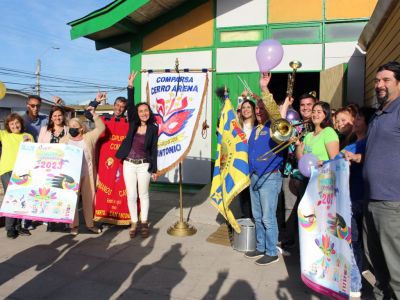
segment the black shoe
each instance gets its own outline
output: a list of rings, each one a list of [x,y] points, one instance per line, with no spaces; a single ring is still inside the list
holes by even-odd
[[[246,251],[244,256],[247,258],[256,258],[264,256],[265,254],[264,252],[258,251],[257,249],[253,251]]]
[[[16,231],[17,231],[19,235],[24,236],[29,236],[31,235],[30,231],[26,229],[19,226]]]
[[[264,256],[256,261],[255,260],[255,264],[262,266],[268,265],[279,261],[279,257],[278,256],[274,256],[264,255]]]
[[[48,222],[47,226],[47,230],[45,231],[50,232],[54,231],[55,227],[54,225],[56,225],[52,222]]]
[[[7,238],[10,239],[15,239],[18,235],[18,234],[15,230],[11,229],[10,229],[8,230],[7,231]]]
[[[71,229],[69,227],[69,223],[62,223],[62,230],[64,230],[65,231]]]
[[[112,227],[113,224],[107,223],[102,223],[100,227],[103,228],[108,228]]]
[[[282,240],[281,247],[282,249],[286,249],[295,248],[296,246],[296,244],[294,240],[284,240],[283,242]]]

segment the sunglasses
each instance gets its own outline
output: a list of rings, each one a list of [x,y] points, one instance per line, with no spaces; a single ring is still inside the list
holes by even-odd
[[[240,113],[242,111],[239,109],[238,108],[237,113]]]
[[[28,104],[31,108],[35,108],[35,107],[39,108],[42,106],[40,104],[34,105],[36,104]]]

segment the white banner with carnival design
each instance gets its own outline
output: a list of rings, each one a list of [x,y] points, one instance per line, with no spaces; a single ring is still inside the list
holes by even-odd
[[[301,274],[303,282],[308,286],[318,292],[334,299],[343,300],[349,300],[351,272],[351,251],[350,247],[351,239],[351,214],[349,188],[349,162],[343,159],[328,162],[320,169],[313,170],[306,192],[299,205],[298,210],[301,260]]]
[[[49,144],[21,143],[8,187],[0,211],[0,216],[50,222],[72,223],[75,215],[75,211],[77,204],[83,154],[83,150],[77,147],[64,144]]]
[[[158,148],[158,156],[157,165],[159,174],[164,174],[173,168],[184,159],[189,152],[195,136],[201,114],[202,106],[207,89],[208,81],[207,73],[184,73],[180,74],[172,73],[150,73],[148,84],[148,102],[156,118],[159,127]]]

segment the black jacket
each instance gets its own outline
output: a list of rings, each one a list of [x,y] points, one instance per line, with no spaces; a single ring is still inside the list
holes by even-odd
[[[115,156],[116,158],[121,159],[125,159],[129,154],[131,149],[134,136],[136,134],[138,125],[137,127],[133,117],[136,112],[136,107],[134,101],[134,88],[128,88],[127,110],[128,112],[129,128],[128,133],[126,137],[121,144],[121,145]],[[145,137],[145,151],[146,157],[149,162],[149,166],[148,171],[152,173],[157,173],[157,159],[158,153],[157,149],[158,137],[158,127],[154,124],[148,124]]]
[[[86,110],[84,113],[84,115],[88,120],[93,121],[93,116],[90,111]],[[94,100],[90,102],[88,106],[91,106],[95,108],[96,109],[99,104],[96,100]],[[111,117],[114,117],[114,114],[105,113],[101,115],[105,117],[105,119],[111,119]],[[124,114],[121,118],[126,118],[126,116]],[[117,121],[118,122],[120,118],[119,118],[115,117]]]

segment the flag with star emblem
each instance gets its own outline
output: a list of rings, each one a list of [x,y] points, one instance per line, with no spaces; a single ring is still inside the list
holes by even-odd
[[[242,232],[238,224],[229,207],[233,199],[244,189],[249,186],[250,182],[248,159],[248,144],[244,133],[240,127],[237,121],[234,109],[229,98],[226,98],[221,114],[218,132],[218,141],[213,178],[210,196],[210,201],[232,226],[237,233]]]
[[[183,73],[179,74],[163,73],[150,73],[148,79],[148,102],[155,116],[159,128],[158,137],[158,158],[157,162],[158,174],[161,175],[172,169],[184,159],[190,150],[193,143],[201,114],[203,101],[206,93],[208,82],[207,72],[202,73]]]

